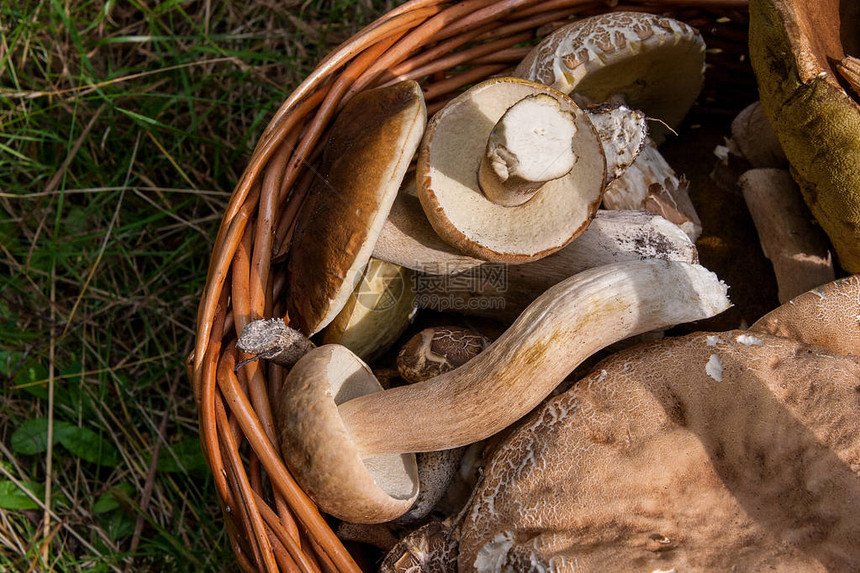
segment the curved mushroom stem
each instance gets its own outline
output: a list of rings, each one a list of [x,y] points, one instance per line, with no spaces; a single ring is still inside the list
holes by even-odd
[[[446,449],[475,442],[497,433],[527,413],[545,398],[581,362],[595,352],[616,341],[644,332],[713,316],[729,307],[725,285],[712,273],[701,266],[675,262],[641,261],[609,265],[583,272],[560,283],[539,297],[501,337],[482,353],[458,369],[423,382],[362,396],[342,403],[338,407],[343,424],[353,439],[362,457],[385,453],[419,452]]]
[[[479,185],[485,196],[496,204],[507,206],[521,205],[531,199],[546,182],[562,177],[571,171],[576,160],[571,144],[577,130],[573,114],[560,108],[558,100],[546,94],[537,94],[522,99],[509,108],[495,125],[488,138],[486,152],[482,159],[478,174]]]

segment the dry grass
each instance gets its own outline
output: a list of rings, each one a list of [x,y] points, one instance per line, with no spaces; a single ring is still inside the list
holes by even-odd
[[[183,366],[193,340],[196,308],[221,210],[270,114],[325,53],[393,3],[367,0],[232,3],[51,1],[0,4],[0,367],[5,380],[0,403],[0,571],[77,570],[230,570],[231,560],[214,493],[198,447],[196,410]]]

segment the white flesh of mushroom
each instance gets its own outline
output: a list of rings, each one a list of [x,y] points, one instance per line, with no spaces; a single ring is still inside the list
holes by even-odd
[[[488,137],[485,155],[482,159],[478,175],[479,184],[484,194],[494,203],[507,206],[519,205],[531,199],[544,183],[566,175],[573,167],[576,160],[573,150],[573,139],[577,131],[575,120],[570,112],[561,108],[558,100],[545,94],[537,94],[522,99],[510,107],[497,122]]]

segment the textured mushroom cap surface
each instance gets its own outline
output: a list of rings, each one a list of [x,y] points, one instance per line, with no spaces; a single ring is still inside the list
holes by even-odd
[[[282,456],[290,471],[302,487],[324,511],[341,519],[355,523],[379,523],[392,520],[407,511],[418,495],[418,482],[415,456],[411,454],[386,454],[361,458],[348,431],[342,422],[337,406],[354,398],[383,390],[368,366],[342,345],[325,345],[312,350],[299,360],[285,380],[278,393],[276,419]]]
[[[754,323],[749,329],[753,332],[764,332],[824,347],[836,352],[860,356],[860,276],[852,276],[833,281],[800,295],[769,313]]]
[[[420,382],[452,370],[464,364],[476,356],[491,344],[489,339],[467,327],[453,326],[436,326],[424,329],[409,339],[403,346],[397,356],[396,364],[400,376],[409,383]]]
[[[331,322],[340,311],[359,282],[413,155],[421,139],[426,119],[426,110],[420,86],[411,80],[388,87],[362,92],[348,102],[333,124],[324,151],[320,177],[316,179],[307,203],[303,207],[290,251],[288,313],[294,326],[310,337]]]
[[[815,1],[760,0],[750,3],[750,58],[758,83],[762,106],[775,131],[810,210],[832,241],[842,266],[852,273],[860,272],[860,127],[860,102],[844,88],[832,63],[840,61],[847,54],[860,55],[860,9],[855,1],[823,0]]]
[[[685,23],[663,16],[634,12],[614,12],[578,20],[553,32],[528,54],[515,70],[514,75],[549,85],[565,93],[584,98],[591,103],[600,104],[620,95],[626,105],[639,110],[673,128],[679,125],[700,92],[703,79],[705,45],[699,33]],[[666,128],[653,124],[651,136],[660,142]]]
[[[602,148],[594,128],[584,113],[568,98],[556,90],[533,82],[510,78],[497,78],[480,83],[454,99],[431,119],[418,153],[416,179],[418,196],[429,221],[441,238],[465,254],[498,262],[524,262],[545,256],[565,246],[584,230],[595,213],[603,191],[606,169]],[[490,132],[507,109],[524,98],[536,94],[547,94],[559,100],[563,109],[573,114],[577,130],[572,147],[577,160],[568,175],[546,183],[528,202],[516,207],[497,205],[485,197],[478,182],[478,172]]]
[[[857,571],[860,565],[860,434],[858,430],[860,358],[761,333],[734,331],[717,334],[700,333],[633,348],[610,357],[568,392],[548,401],[517,430],[491,459],[461,529],[459,570],[549,570],[604,571],[608,562],[617,571],[825,571]]]

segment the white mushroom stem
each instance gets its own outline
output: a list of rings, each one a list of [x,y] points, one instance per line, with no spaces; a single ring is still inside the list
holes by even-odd
[[[841,59],[836,65],[836,69],[846,82],[848,82],[855,94],[860,95],[860,58],[848,55]]]
[[[739,180],[744,198],[755,225],[764,254],[772,263],[778,286],[778,297],[781,304],[809,290],[834,280],[835,274],[827,240],[820,228],[812,225],[812,216],[804,203],[800,190],[787,170],[767,168],[748,170]]]
[[[753,168],[785,168],[788,162],[773,129],[764,113],[760,102],[756,101],[742,110],[732,122],[731,127],[732,136],[728,143],[729,152],[735,152],[745,158]]]
[[[678,226],[656,215],[639,211],[615,210],[599,210],[589,226],[570,244],[554,254],[534,262],[509,266],[511,270],[526,272],[534,276],[548,272],[553,278],[539,292],[563,279],[588,268],[625,260],[640,260],[644,258],[659,258],[697,262],[695,246]],[[395,202],[373,251],[373,257],[431,275],[453,275],[466,272],[487,264],[484,260],[464,255],[442,241],[432,228],[423,211],[417,198],[401,192]],[[533,273],[530,269],[545,269]]]
[[[462,367],[424,382],[369,394],[343,402],[338,407],[342,423],[364,458],[378,454],[431,451],[466,445],[490,436],[510,425],[535,407],[577,366],[593,353],[614,342],[644,332],[713,316],[729,307],[725,286],[708,270],[697,265],[657,261],[642,261],[604,266],[584,272],[557,285],[538,298],[502,336],[482,353]]]
[[[561,108],[557,99],[545,94],[537,94],[522,99],[510,107],[497,122],[490,133],[478,173],[478,181],[485,196],[496,204],[507,206],[516,206],[527,202],[546,182],[560,178],[570,172],[576,160],[572,147],[572,142],[577,130],[573,114]]]
[[[474,316],[483,316],[508,322],[514,321],[528,305],[549,288],[567,278],[590,268],[618,262],[654,259],[698,263],[698,255],[695,245],[679,227],[655,214],[639,211],[599,211],[589,227],[572,243],[563,249],[544,258],[519,265],[500,266],[494,263],[484,263],[464,270],[454,277],[437,276],[456,267],[456,263],[442,263],[430,268],[430,273],[415,275],[416,300],[419,307]]]

